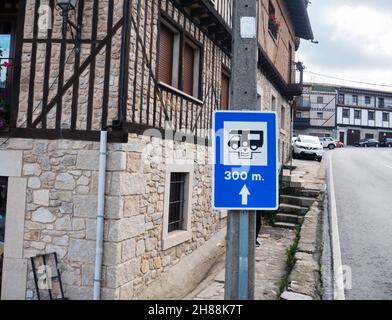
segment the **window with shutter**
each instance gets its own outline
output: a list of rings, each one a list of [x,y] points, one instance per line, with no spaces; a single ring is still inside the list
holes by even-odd
[[[159,42],[160,40],[159,63],[159,80],[167,84],[172,85],[173,75],[173,57],[174,37],[174,33],[168,28],[165,25],[161,24],[160,31],[160,37]]]
[[[187,43],[186,43],[184,48],[183,65],[183,91],[188,94],[190,95],[194,95],[194,68],[195,50]]]
[[[224,110],[228,110],[229,106],[229,92],[230,80],[229,76],[225,73],[222,73],[221,88],[221,109]]]

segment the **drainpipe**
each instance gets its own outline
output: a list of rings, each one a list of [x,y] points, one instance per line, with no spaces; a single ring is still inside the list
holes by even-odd
[[[97,211],[96,222],[96,253],[95,262],[94,283],[93,300],[100,300],[101,296],[102,269],[103,251],[104,225],[104,213],[105,201],[106,171],[107,149],[107,132],[104,128],[101,132],[100,141],[99,166],[99,174],[98,197]]]
[[[120,70],[119,91],[118,116],[118,121],[113,121],[113,125],[102,129],[100,140],[99,173],[98,200],[96,222],[96,252],[94,278],[93,300],[101,300],[102,269],[103,256],[104,222],[105,192],[106,180],[107,141],[108,128],[121,128],[124,121],[124,113],[126,109],[128,77],[128,59],[129,53],[128,49],[129,43],[129,24],[130,0],[124,0],[123,7],[123,13],[124,19],[123,24],[121,48]]]

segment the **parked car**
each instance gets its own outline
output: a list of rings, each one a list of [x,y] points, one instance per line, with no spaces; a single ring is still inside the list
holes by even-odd
[[[364,148],[371,147],[377,147],[377,149],[380,145],[380,142],[378,140],[372,139],[363,139],[358,142],[358,143],[354,144],[358,147],[366,147]]]
[[[298,137],[292,137],[292,147],[296,141],[297,141]]]
[[[323,137],[319,139],[323,147],[332,150],[336,148],[337,147],[336,142],[333,138],[327,137]]]
[[[380,142],[380,146],[383,147],[387,147],[392,148],[392,138],[386,138],[386,139]]]
[[[294,158],[301,157],[309,157],[317,160],[320,162],[322,161],[323,155],[324,150],[319,138],[318,137],[310,136],[300,135],[294,143],[293,146],[293,156]]]

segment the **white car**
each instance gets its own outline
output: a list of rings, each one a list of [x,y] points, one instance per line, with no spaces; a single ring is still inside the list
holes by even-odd
[[[323,137],[319,139],[324,148],[327,148],[331,150],[335,149],[337,147],[337,143],[333,138],[329,137]]]
[[[294,143],[293,146],[293,154],[294,158],[299,157],[311,157],[318,160],[320,162],[321,162],[323,157],[324,151],[324,149],[318,137],[310,136],[300,135]]]

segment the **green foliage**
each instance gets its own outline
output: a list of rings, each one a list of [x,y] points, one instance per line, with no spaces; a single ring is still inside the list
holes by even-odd
[[[287,272],[283,279],[281,279],[279,288],[279,292],[278,297],[280,297],[286,289],[289,283],[289,277],[294,267],[296,262],[296,258],[295,257],[300,239],[300,228],[297,229],[296,237],[292,245],[288,248],[286,252],[287,258]]]

